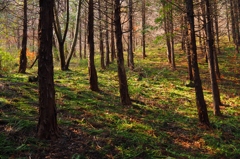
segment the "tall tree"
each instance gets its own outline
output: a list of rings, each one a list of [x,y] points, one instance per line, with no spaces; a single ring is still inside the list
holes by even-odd
[[[109,17],[108,13],[108,9],[109,11],[108,6],[109,4],[107,0],[105,2],[105,27],[106,31],[105,34],[105,38],[106,54],[106,61],[105,63],[107,67],[109,66],[110,62],[110,55],[109,40],[109,25],[108,18],[109,20],[108,15]]]
[[[170,29],[170,36],[171,52],[171,65],[174,70],[176,69],[175,59],[175,55],[174,42],[174,31],[173,33],[174,29],[174,25],[173,12],[174,11],[173,8],[172,4],[170,5],[169,16],[169,21],[170,27],[169,25]],[[172,1],[171,3],[173,3],[173,0]]]
[[[164,17],[164,28],[166,39],[167,51],[168,61],[171,65],[174,70],[176,67],[175,63],[174,50],[174,42],[173,27],[173,11],[172,4],[169,2],[162,1]]]
[[[70,61],[74,53],[75,47],[76,47],[77,39],[79,32],[78,34],[79,30],[80,17],[81,9],[81,0],[79,0],[78,5],[78,7],[76,16],[75,29],[73,37],[73,41],[71,47],[71,49],[67,57],[65,67],[64,69],[67,70],[69,69]]]
[[[129,28],[128,43],[128,65],[131,70],[135,69],[134,68],[134,61],[133,46],[133,11],[132,7],[133,9],[133,4],[132,0],[129,0],[129,5],[128,3],[129,9],[128,13],[129,23]]]
[[[190,40],[191,45],[192,57],[192,64],[194,80],[195,91],[196,99],[196,103],[198,111],[199,122],[207,126],[210,126],[210,124],[208,116],[206,102],[205,102],[203,93],[201,80],[200,78],[198,65],[197,54],[196,40],[195,31],[194,16],[193,5],[193,1],[191,0],[185,0],[187,12],[187,17],[190,30],[190,34],[189,34],[191,41]]]
[[[213,49],[214,68],[216,76],[216,78],[220,79],[220,70],[219,68],[217,54],[220,53],[219,42],[219,36],[218,29],[219,31],[218,24],[218,15],[216,0],[212,3],[214,4],[210,4],[210,0],[209,3],[209,13],[207,13],[207,9],[205,6],[206,10],[206,13],[210,15],[210,20],[211,21],[207,20],[208,24],[209,27],[209,24],[212,28],[211,29],[212,33],[212,37],[213,45],[211,46]],[[205,30],[207,35],[207,25]]]
[[[112,6],[111,17],[111,43],[110,41],[111,49],[111,62],[113,62],[116,55],[115,54],[115,41],[114,36],[115,38],[114,33],[114,1],[112,1],[111,6]]]
[[[84,35],[84,55],[83,56],[85,60],[87,56],[87,26],[88,28],[87,24],[88,26],[87,21],[87,17],[88,19],[87,12],[88,8],[86,7],[85,6],[84,13],[84,17],[83,15],[84,19],[84,30],[85,28]]]
[[[80,27],[79,32],[79,56],[81,60],[83,58],[82,53],[82,33],[83,33],[82,29],[83,31],[82,26],[82,16],[80,16],[79,23],[79,29]]]
[[[26,54],[27,50],[27,20],[28,22],[27,17],[27,0],[24,0],[24,5],[23,9],[24,13],[23,20],[23,33],[22,44],[22,48],[20,54],[20,60],[19,71],[17,72],[21,73],[25,73],[26,72],[27,64],[27,58]]]
[[[66,21],[65,29],[63,34],[62,36],[62,31],[61,29],[59,17],[58,10],[59,8],[57,7],[61,5],[56,5],[55,3],[54,7],[54,13],[55,17],[54,21],[53,25],[54,23],[54,28],[57,38],[59,47],[59,51],[61,64],[61,70],[65,70],[65,61],[64,46],[68,30],[69,24],[69,0],[66,0],[66,9],[67,13],[65,14],[67,14]],[[59,1],[56,3],[60,3]]]
[[[88,42],[89,52],[88,65],[89,77],[90,85],[90,89],[93,91],[99,91],[98,82],[97,72],[95,67],[94,56],[95,52],[94,54],[94,10],[93,12],[94,6],[93,8],[94,3],[93,0],[89,0],[88,7]]]
[[[200,3],[201,10],[202,14],[201,12],[202,16],[202,20],[204,32],[203,33],[203,39],[206,39],[206,31],[207,33],[206,28],[207,23],[206,18],[206,12],[204,0],[200,0],[198,1],[202,3]],[[206,46],[207,44],[206,45],[206,40],[203,40],[203,44],[202,48],[203,46],[202,50],[203,50],[205,54],[206,64],[208,61],[208,59]]]
[[[231,27],[232,33],[232,37],[234,44],[236,44],[236,40],[235,42],[236,38],[235,30],[237,29],[235,29],[236,25],[235,21],[234,6],[234,0],[229,0],[230,6],[230,11],[231,21],[232,25],[231,23],[232,29]]]
[[[208,54],[209,67],[210,77],[211,84],[212,88],[213,100],[214,114],[218,116],[221,115],[220,108],[220,103],[221,105],[220,99],[220,95],[217,80],[215,71],[214,52],[213,48],[214,42],[213,37],[212,26],[210,14],[210,5],[209,0],[205,0],[206,10],[206,18],[208,23],[206,26],[207,36]],[[215,55],[216,57],[216,54]]]
[[[231,41],[230,34],[230,23],[229,12],[229,8],[228,3],[229,5],[229,0],[226,0],[225,6],[226,18],[226,25],[227,31],[228,41],[230,42]]]
[[[144,59],[146,56],[146,51],[145,46],[146,48],[145,34],[146,30],[145,32],[146,26],[146,6],[145,8],[146,4],[146,0],[142,0],[142,54]]]
[[[59,135],[59,131],[57,123],[57,117],[55,99],[55,93],[53,75],[53,62],[52,47],[53,25],[52,27],[53,21],[53,10],[54,0],[39,0],[40,9],[39,28],[38,32],[39,50],[38,48],[39,56],[38,68],[39,88],[39,118],[37,128],[37,137],[45,139],[56,139]]]
[[[114,15],[115,25],[116,47],[117,45],[117,58],[118,72],[119,84],[120,96],[122,105],[131,105],[131,101],[128,90],[128,87],[126,74],[124,66],[123,48],[122,39],[122,33],[121,18],[120,14],[121,14],[120,8],[121,10],[121,5],[119,0],[115,0],[115,6],[114,4],[115,10]]]
[[[98,10],[99,26],[99,44],[100,56],[101,68],[104,69],[105,69],[105,65],[104,60],[105,62],[104,58],[105,60],[104,53],[104,46],[103,33],[102,20],[103,22],[102,15],[101,6],[101,2],[102,1],[98,0]]]
[[[183,49],[185,53],[187,53],[188,69],[188,77],[191,83],[192,81],[193,83],[193,77],[192,64],[192,60],[191,47],[190,42],[191,40],[189,35],[190,25],[188,25],[187,18],[185,14],[183,17],[184,26],[183,27],[183,34],[184,40],[183,38],[184,42],[183,42],[184,44]]]
[[[216,54],[220,54],[221,53],[220,50],[220,46],[219,42],[220,44],[219,33],[219,19],[218,21],[219,17],[218,19],[219,15],[218,6],[218,1],[220,0],[214,0],[213,5],[213,10],[212,8],[213,14],[212,12],[214,20],[214,26],[213,24],[215,31],[215,32],[213,31],[215,35],[216,47]]]

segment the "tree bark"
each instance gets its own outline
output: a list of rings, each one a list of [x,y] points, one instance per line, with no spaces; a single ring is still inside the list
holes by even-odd
[[[204,4],[205,1],[204,0],[200,0],[201,2],[201,8],[203,21],[202,19],[203,23],[204,30],[203,37],[205,40],[203,42],[205,56],[205,60],[207,64],[208,62],[208,58],[206,44],[207,46],[206,41],[206,37],[207,39],[206,35],[207,31],[206,30],[207,21],[206,20],[206,15],[205,2]]]
[[[129,20],[129,30],[128,45],[128,58],[129,56],[128,60],[129,60],[128,62],[130,70],[133,70],[134,68],[134,61],[133,46],[133,26],[132,7],[133,7],[132,0],[129,0],[129,14],[128,12],[129,16],[128,14]],[[145,39],[144,40],[145,42]],[[144,44],[145,46],[145,43]]]
[[[173,9],[171,5],[170,12],[169,11],[170,15],[170,20],[169,18],[170,22],[170,35],[171,33],[170,38],[171,53],[171,65],[173,70],[177,69],[176,68],[175,60],[175,56],[174,41],[174,35],[173,31],[174,27],[173,20]]]
[[[98,82],[97,72],[96,71],[94,59],[94,41],[94,27],[93,25],[94,21],[93,0],[89,0],[88,13],[88,42],[89,52],[88,65],[89,77],[90,85],[90,89],[93,91],[99,91]]]
[[[239,17],[240,19],[239,14],[239,2],[240,4],[239,0],[233,0],[234,2],[234,11],[235,17],[234,15],[235,19],[235,30],[236,28],[235,35],[236,33],[235,37],[236,35],[235,46],[235,52],[238,53],[239,53],[240,39],[240,35],[239,30],[240,32],[239,23]]]
[[[79,58],[82,59],[83,58],[82,53],[82,18],[80,15],[79,29],[80,27],[79,32]]]
[[[111,15],[112,13],[111,18],[111,62],[113,62],[115,57],[116,57],[115,49],[115,45],[114,32],[114,3],[112,0],[112,11]]]
[[[126,74],[124,66],[123,50],[122,37],[122,31],[120,15],[120,10],[121,6],[119,0],[115,0],[115,13],[114,11],[115,19],[115,32],[117,47],[117,58],[118,72],[119,84],[120,96],[122,105],[131,105],[131,101],[128,90],[128,87]]]
[[[55,99],[55,93],[53,75],[53,65],[52,46],[53,26],[52,28],[53,20],[53,6],[54,0],[40,0],[40,8],[39,29],[38,33],[39,43],[39,51],[38,49],[39,55],[38,71],[39,85],[39,118],[37,128],[37,137],[44,139],[56,139],[59,135],[59,131],[57,123],[57,117]]]
[[[69,0],[66,0],[67,14],[65,29],[62,37],[60,22],[59,23],[58,12],[55,4],[54,7],[54,13],[55,17],[54,21],[53,25],[54,23],[54,29],[58,40],[59,46],[59,50],[61,66],[61,70],[65,70],[65,59],[64,50],[65,52],[64,47],[64,45],[66,38],[68,30],[69,24]]]
[[[142,50],[143,60],[146,56],[146,43],[145,38],[146,40],[145,35],[146,23],[145,25],[146,22],[146,16],[145,12],[146,14],[145,9],[146,4],[145,0],[142,0]]]
[[[67,57],[65,67],[64,69],[67,70],[69,70],[70,61],[74,53],[75,47],[76,47],[78,34],[79,28],[80,19],[81,9],[81,0],[79,0],[78,8],[77,12],[76,19],[75,29],[73,37],[73,41],[72,43],[70,52]]]
[[[106,16],[105,14],[105,28],[106,30],[105,35],[105,39],[106,53],[106,62],[105,62],[107,67],[109,66],[110,62],[110,55],[109,40],[109,29],[108,25],[109,27],[108,20],[108,3],[109,2],[105,1],[105,10],[106,8],[105,12]]]
[[[230,0],[230,12],[232,24],[232,38],[235,45],[236,45],[236,24],[234,10],[234,0]]]
[[[98,0],[98,14],[99,18],[98,16],[99,20],[99,44],[100,56],[101,68],[104,69],[106,68],[105,65],[104,48],[104,44],[103,35],[102,20],[101,5],[101,0]]]
[[[219,35],[219,28],[218,15],[219,17],[218,13],[219,15],[218,8],[218,0],[214,0],[213,9],[214,20],[215,32],[216,46],[217,47],[216,50],[216,54],[220,54],[221,53],[220,50],[220,46],[219,42],[220,44]]]
[[[206,28],[207,34],[206,32],[207,36],[208,56],[209,68],[211,84],[212,88],[213,100],[214,114],[218,116],[221,115],[220,108],[220,95],[217,81],[215,71],[214,53],[213,47],[214,43],[213,36],[211,19],[210,15],[210,7],[209,0],[205,0],[206,9],[206,13],[207,17],[206,16],[207,22]],[[215,55],[216,57],[216,54]]]
[[[230,33],[230,29],[229,24],[230,24],[229,15],[229,7],[228,6],[229,0],[226,0],[225,8],[226,12],[226,23],[227,33],[229,43],[231,40],[230,36],[231,37]]]
[[[22,73],[26,73],[27,63],[27,58],[26,54],[27,50],[27,0],[24,0],[24,10],[23,25],[23,32],[22,47],[20,54],[20,60],[19,71],[17,72]]]
[[[187,36],[183,39],[185,39],[185,45],[184,49],[185,48],[184,52],[187,52],[188,69],[188,76],[190,81],[192,82],[194,81],[192,67],[192,60],[191,47],[190,43],[191,39],[189,32],[190,28],[190,25],[188,25],[187,18],[188,17],[184,16],[183,19],[185,26],[184,30],[185,30],[184,36]]]
[[[198,111],[199,122],[207,126],[210,126],[210,124],[207,111],[207,107],[205,102],[203,93],[201,80],[200,78],[198,65],[197,54],[196,40],[195,33],[194,17],[193,6],[193,1],[191,0],[185,0],[187,9],[187,14],[188,22],[190,26],[190,36],[191,42],[192,58],[192,62],[194,82],[195,87],[196,103]]]
[[[87,30],[86,32],[87,28],[87,21],[86,23],[87,19],[87,9],[85,6],[84,16],[85,20],[84,21],[84,29],[85,27],[84,36],[84,57],[83,55],[84,59],[86,59],[87,55]]]
[[[168,15],[169,17],[168,12],[166,8],[166,2],[162,2],[163,7],[164,21],[164,28],[166,43],[167,49],[167,53],[168,63],[171,64],[171,59],[172,61],[171,54],[171,45],[169,31],[169,22],[168,18],[169,20]]]

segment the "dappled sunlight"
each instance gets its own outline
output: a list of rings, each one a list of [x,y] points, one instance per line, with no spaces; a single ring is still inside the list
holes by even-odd
[[[218,157],[225,153],[230,156],[237,156],[239,146],[238,142],[239,136],[239,132],[237,128],[239,125],[239,93],[235,88],[239,87],[238,77],[228,71],[233,65],[226,65],[226,71],[223,72],[223,79],[219,81],[222,99],[226,105],[221,106],[221,110],[226,117],[219,119],[213,115],[212,104],[212,96],[209,83],[209,77],[206,64],[201,65],[204,93],[206,102],[212,127],[210,130],[199,125],[196,105],[194,88],[186,87],[185,83],[187,79],[187,67],[185,57],[180,51],[177,57],[177,68],[174,72],[170,67],[165,58],[165,54],[154,48],[147,51],[148,57],[143,60],[141,56],[136,53],[136,58],[140,58],[136,62],[136,68],[133,72],[127,69],[129,91],[132,101],[132,106],[124,107],[120,104],[119,87],[116,63],[111,64],[108,69],[104,70],[98,69],[98,77],[100,92],[92,92],[89,88],[89,84],[87,62],[80,62],[81,68],[79,68],[79,62],[75,63],[71,71],[60,71],[58,67],[55,67],[55,94],[57,109],[57,118],[61,134],[58,140],[44,143],[36,140],[38,139],[29,139],[28,134],[35,134],[35,127],[37,123],[38,113],[38,86],[37,82],[30,84],[27,80],[29,75],[36,74],[36,68],[33,68],[32,73],[24,75],[20,74],[9,74],[8,76],[1,78],[1,84],[0,111],[2,119],[0,123],[3,123],[0,127],[3,133],[4,137],[10,139],[9,143],[3,143],[10,146],[10,141],[16,142],[13,148],[21,146],[19,150],[13,149],[9,150],[9,154],[17,151],[21,156],[33,151],[34,155],[32,157],[44,156],[46,158],[69,158],[73,156],[77,157],[102,158],[148,158],[161,157],[166,158],[169,156],[176,158],[188,158],[192,156],[201,158]]]

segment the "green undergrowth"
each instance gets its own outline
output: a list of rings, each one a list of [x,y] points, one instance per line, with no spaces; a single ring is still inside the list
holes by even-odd
[[[58,124],[61,132],[61,137],[54,143],[37,139],[35,136],[38,117],[38,83],[28,83],[28,76],[37,74],[36,68],[28,70],[29,74],[5,74],[0,79],[0,150],[1,158],[43,158],[47,157],[54,158],[130,158],[229,158],[240,158],[240,134],[239,125],[240,105],[239,93],[240,88],[239,55],[235,55],[231,50],[226,48],[219,57],[222,79],[218,82],[221,94],[221,99],[224,105],[220,108],[225,117],[217,117],[213,116],[211,88],[206,64],[203,58],[199,56],[199,64],[203,86],[211,124],[211,128],[207,129],[199,125],[195,100],[195,93],[193,88],[184,86],[187,79],[187,73],[186,56],[180,51],[176,51],[176,58],[177,70],[172,70],[167,61],[164,49],[150,46],[147,50],[147,58],[142,59],[140,51],[136,50],[135,55],[135,67],[133,71],[126,69],[130,94],[133,105],[128,107],[121,106],[118,88],[118,79],[116,61],[104,70],[100,69],[99,58],[97,54],[96,63],[100,92],[93,92],[89,90],[87,59],[78,60],[74,59],[69,71],[61,71],[56,64],[54,79],[55,83]]]

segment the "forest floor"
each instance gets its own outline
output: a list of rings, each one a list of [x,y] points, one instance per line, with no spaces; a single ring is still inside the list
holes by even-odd
[[[213,116],[211,87],[207,65],[202,54],[199,55],[199,65],[205,98],[207,105],[211,128],[206,128],[200,125],[198,120],[194,88],[186,87],[187,77],[187,70],[186,55],[180,51],[176,51],[176,70],[172,70],[167,63],[165,49],[153,47],[147,49],[147,59],[142,59],[140,51],[135,51],[135,71],[127,70],[127,75],[130,95],[133,102],[132,106],[128,107],[121,106],[118,88],[118,80],[116,62],[112,63],[105,71],[100,68],[98,56],[96,62],[100,92],[93,92],[89,90],[87,63],[86,59],[75,62],[71,65],[71,71],[61,71],[55,65],[55,83],[58,125],[60,129],[61,135],[57,140],[51,141],[40,140],[35,137],[38,117],[38,84],[28,82],[28,76],[37,74],[37,68],[30,69],[27,74],[10,73],[2,74],[0,80],[0,159],[30,158],[37,159],[47,158],[56,159],[65,158],[78,159],[82,158],[97,159],[121,159],[132,158],[136,159],[175,158],[215,158],[219,159],[240,158],[240,59],[239,55],[235,55],[233,47],[225,47],[219,55],[219,63],[222,79],[218,81],[221,95],[221,99],[224,104],[221,108],[223,117]]]

